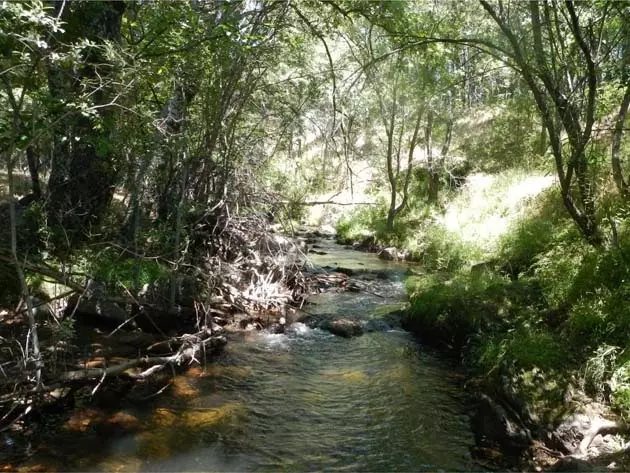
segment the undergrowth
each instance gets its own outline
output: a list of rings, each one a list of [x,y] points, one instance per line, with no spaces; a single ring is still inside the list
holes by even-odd
[[[406,282],[412,303],[406,321],[409,328],[431,340],[436,340],[460,351],[463,361],[473,374],[498,383],[507,378],[516,383],[535,375],[542,385],[553,384],[557,408],[562,401],[557,377],[573,378],[586,393],[599,400],[608,400],[623,416],[630,416],[630,304],[630,234],[623,203],[618,203],[613,208],[617,223],[617,238],[598,248],[585,243],[562,207],[559,192],[555,188],[546,190],[528,204],[523,214],[500,240],[495,254],[481,267],[462,266],[456,271],[411,278]],[[462,242],[446,235],[441,247],[457,252]],[[550,398],[549,392],[540,391],[538,399]]]

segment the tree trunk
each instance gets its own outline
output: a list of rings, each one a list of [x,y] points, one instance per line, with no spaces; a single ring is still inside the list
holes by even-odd
[[[48,197],[47,210],[52,222],[63,229],[65,244],[70,245],[84,240],[92,227],[100,223],[112,198],[117,178],[118,155],[110,145],[115,133],[115,118],[113,108],[107,105],[114,99],[113,67],[108,64],[102,47],[105,42],[120,42],[120,31],[125,2],[55,2],[53,10],[65,20],[64,30],[53,47],[59,49],[86,39],[91,41],[95,46],[83,46],[83,61],[79,64],[48,64],[48,85],[54,104],[53,113],[58,119],[55,129],[55,139],[51,171],[48,187]],[[85,104],[97,112],[94,118],[66,106],[66,102],[80,102],[86,100],[86,89],[92,102]]]
[[[544,124],[544,122],[541,126],[541,129],[539,137],[538,146],[538,154],[543,157],[546,152],[548,145],[547,134],[547,130]]]
[[[443,144],[440,152],[440,156],[436,167],[435,162],[433,172],[430,173],[429,178],[429,201],[433,203],[437,203],[438,199],[440,179],[441,175],[444,171],[445,167],[445,160],[450,148],[452,134],[453,122],[452,118],[449,118],[446,125],[445,136]]]
[[[31,182],[32,193],[36,199],[40,199],[41,195],[41,187],[39,175],[39,161],[34,149],[32,145],[29,145],[26,149],[27,163],[28,165]]]
[[[616,120],[612,139],[611,154],[611,161],[614,179],[619,192],[626,199],[629,197],[628,184],[624,178],[619,155],[626,117],[630,103],[630,83],[628,83]]]
[[[40,346],[36,319],[32,301],[23,268],[22,260],[18,254],[17,241],[17,220],[14,195],[14,187],[13,168],[14,158],[12,150],[9,152],[7,168],[9,193],[10,230],[11,236],[10,242],[12,258],[20,284],[22,300],[25,302],[30,336],[28,336],[24,347],[25,365],[34,367],[36,390],[39,393],[41,386],[41,375],[42,361],[40,351]]]
[[[430,109],[427,116],[427,122],[425,128],[425,153],[427,162],[428,176],[428,201],[432,203],[437,202],[439,179],[439,175],[433,155],[433,146],[432,137],[434,121],[434,112]]]

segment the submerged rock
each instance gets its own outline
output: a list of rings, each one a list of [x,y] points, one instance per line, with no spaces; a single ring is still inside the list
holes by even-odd
[[[326,322],[322,324],[321,328],[328,331],[332,334],[347,338],[350,338],[355,336],[359,336],[363,334],[363,330],[362,326],[360,322],[347,319],[338,319],[332,321]]]
[[[272,323],[268,328],[268,332],[275,334],[281,334],[285,332],[286,324],[284,323]]]
[[[383,320],[377,319],[373,319],[365,322],[364,327],[366,332],[386,332],[392,329],[392,326],[387,322]]]

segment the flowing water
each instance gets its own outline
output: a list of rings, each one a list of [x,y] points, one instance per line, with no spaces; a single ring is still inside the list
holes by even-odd
[[[387,314],[404,303],[404,266],[383,262],[371,255],[343,249],[332,243],[324,243],[325,255],[312,257],[315,266],[342,266],[363,272],[363,292],[328,293],[314,296],[305,308],[312,316],[363,320],[370,332],[348,340],[300,323],[292,325],[285,334],[277,335],[261,332],[250,332],[233,335],[223,353],[204,369],[196,368],[176,378],[171,393],[155,397],[149,404],[128,407],[105,420],[126,426],[105,435],[81,417],[30,463],[60,470],[107,471],[457,471],[476,469],[469,454],[473,439],[466,410],[466,399],[452,366],[418,343],[412,335],[397,327]]]

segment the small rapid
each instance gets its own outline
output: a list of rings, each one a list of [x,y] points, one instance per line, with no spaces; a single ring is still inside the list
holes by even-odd
[[[144,404],[127,406],[123,412],[138,421],[133,429],[102,437],[86,431],[78,444],[60,436],[57,444],[48,447],[49,468],[56,460],[61,470],[104,471],[461,471],[476,469],[469,453],[474,441],[467,412],[467,400],[454,366],[417,342],[411,334],[402,330],[391,313],[406,302],[402,281],[407,267],[380,261],[373,255],[350,251],[328,241],[321,247],[324,254],[312,259],[315,267],[342,265],[355,271],[365,290],[360,292],[324,293],[314,296],[305,308],[312,319],[343,318],[360,321],[367,329],[362,336],[346,339],[304,323],[294,323],[282,334],[251,331],[231,335],[226,349],[204,368],[195,368],[176,378],[174,394],[158,396]]]

